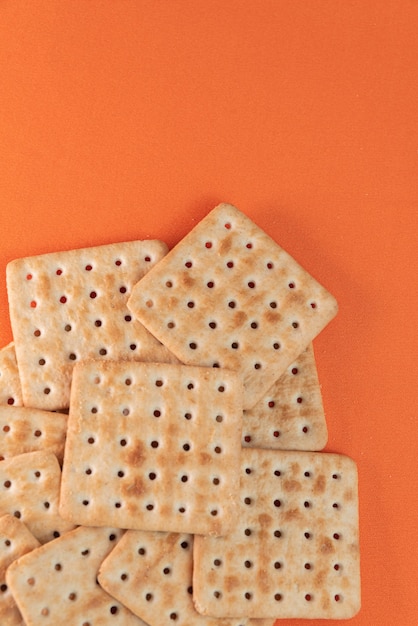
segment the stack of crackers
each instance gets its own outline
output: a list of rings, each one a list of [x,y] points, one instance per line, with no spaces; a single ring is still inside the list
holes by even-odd
[[[279,618],[348,619],[360,609],[357,470],[354,462],[344,455],[321,452],[328,438],[312,342],[338,312],[334,297],[262,230],[234,206],[221,203],[170,251],[162,241],[136,241],[12,260],[6,269],[13,343],[0,350],[0,619],[2,625],[89,625],[270,626]]]

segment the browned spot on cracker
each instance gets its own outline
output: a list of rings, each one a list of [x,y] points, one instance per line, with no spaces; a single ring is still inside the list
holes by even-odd
[[[284,491],[289,492],[293,492],[298,491],[301,489],[301,485],[299,481],[293,480],[287,480],[283,482],[283,487]]]
[[[297,520],[295,519],[300,519],[302,516],[299,510],[300,509],[295,508],[293,509],[289,509],[284,512],[283,517],[286,521]]]
[[[313,488],[314,494],[319,494],[324,493],[326,486],[326,480],[325,476],[322,474],[318,476],[316,480]]]
[[[330,538],[324,536],[320,538],[320,548],[319,548],[322,554],[330,554],[336,551],[335,550],[335,549]]]
[[[232,244],[232,240],[231,235],[225,237],[220,241],[219,246],[219,252],[221,255],[225,255],[231,248]]]
[[[141,478],[135,477],[134,481],[126,484],[123,484],[121,490],[124,495],[128,497],[139,496],[144,495],[145,491],[144,483]]]
[[[262,569],[258,571],[258,580],[259,586],[262,592],[264,593],[268,593],[271,587],[269,571]]]
[[[183,272],[183,273],[181,276],[181,281],[184,286],[188,287],[192,287],[195,283],[195,279],[191,277],[189,273],[187,272]]]
[[[353,500],[354,496],[352,489],[349,489],[344,492],[344,500],[348,502]]]
[[[272,521],[272,517],[270,515],[263,513],[258,516],[258,519],[261,527],[269,527]]]
[[[202,452],[199,454],[200,462],[203,465],[210,463],[210,462],[212,458],[210,454],[205,452]]]
[[[281,314],[276,311],[272,310],[266,310],[263,315],[265,321],[271,324],[275,324],[279,322],[282,318]]]
[[[291,465],[291,470],[293,475],[294,475],[300,472],[300,467],[299,463],[295,462],[294,461]]]
[[[239,327],[243,325],[246,320],[248,319],[248,315],[243,311],[237,311],[234,315],[234,319],[235,327]]]
[[[327,574],[326,570],[323,569],[316,573],[314,580],[314,585],[318,588],[322,588],[326,580]]]
[[[138,466],[142,465],[143,461],[144,461],[146,456],[144,451],[145,447],[141,441],[137,441],[133,447],[132,447],[127,455],[127,462],[132,466]]]
[[[236,576],[228,576],[226,577],[225,578],[225,590],[229,592],[236,588],[239,588],[240,584],[240,579]]]

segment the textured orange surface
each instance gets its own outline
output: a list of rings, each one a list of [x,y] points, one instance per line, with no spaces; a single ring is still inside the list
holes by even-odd
[[[159,237],[172,245],[219,201],[233,202],[269,233],[339,299],[340,313],[315,343],[329,430],[328,450],[350,454],[359,465],[363,606],[352,625],[413,626],[418,616],[417,500],[417,308],[416,269],[418,132],[417,113],[418,4],[413,0],[256,0],[230,0],[8,1],[0,3],[0,345],[11,340],[4,272],[7,261],[18,256],[129,239]],[[309,622],[293,619],[292,626]]]

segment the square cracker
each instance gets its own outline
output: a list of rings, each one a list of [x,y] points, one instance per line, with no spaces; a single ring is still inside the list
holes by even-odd
[[[22,392],[18,368],[16,359],[16,355],[14,342],[11,342],[0,350],[0,405],[19,406],[23,406]]]
[[[242,400],[242,385],[238,374],[226,370],[159,363],[93,361],[76,364],[74,374],[63,470],[60,510],[63,517],[77,524],[92,526],[109,525],[133,529],[178,532],[224,534],[233,526],[239,480],[239,462],[241,450]]]
[[[64,414],[23,407],[0,406],[0,461],[27,452],[49,449],[56,455],[60,463],[62,463],[68,418]]]
[[[0,463],[0,512],[11,514],[21,520],[41,543],[49,541],[75,526],[61,518],[58,512],[61,472],[57,457],[51,452],[47,450],[31,452],[12,457]]]
[[[242,453],[240,499],[240,506],[234,530],[226,538],[196,537],[194,544],[194,562],[193,592],[196,609],[201,613],[218,617],[241,615],[262,617],[295,618],[348,619],[359,610],[360,602],[357,472],[356,466],[352,460],[343,455],[296,451],[291,452],[253,449],[245,448]]]
[[[107,555],[123,532],[109,528],[86,528],[80,527],[20,558],[11,565],[7,572],[7,583],[28,626],[60,625],[77,626],[97,625],[106,626],[146,626],[141,620],[107,594],[96,582],[97,574],[100,564]]]
[[[216,366],[238,371],[244,380],[244,409],[254,406],[311,341],[336,314],[337,306],[335,299],[272,239],[239,210],[229,204],[221,204],[213,210],[144,277],[134,286],[127,305],[133,313],[156,337],[185,364]]]
[[[88,248],[47,254],[14,260],[7,265],[7,284],[11,322],[22,388],[23,403],[28,406],[49,410],[68,408],[72,369],[76,361],[87,358],[103,358],[120,359],[135,358],[135,351],[139,345],[156,345],[156,341],[131,315],[126,305],[132,287],[167,251],[167,246],[159,241],[132,241]]]
[[[127,532],[101,565],[98,578],[100,585],[111,595],[152,626],[165,626],[173,621],[179,626],[263,626],[263,621],[233,618],[220,619],[199,615],[194,608],[192,597],[193,553],[192,555],[193,536],[188,534],[162,533],[132,530]],[[268,625],[272,625],[271,619]]]
[[[243,418],[243,429],[242,446],[247,447],[292,450],[300,450],[315,451],[323,449],[327,443],[328,433],[312,342],[305,351],[288,367],[286,371],[274,384],[260,401],[251,409],[244,411]]]
[[[40,544],[23,523],[13,516],[9,515],[4,515],[0,517],[0,624],[3,626],[25,626],[21,615],[16,605],[13,597],[6,583],[6,570],[17,558],[37,548]]]

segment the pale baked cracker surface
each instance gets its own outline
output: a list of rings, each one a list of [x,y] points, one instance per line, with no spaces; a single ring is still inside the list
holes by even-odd
[[[24,622],[6,582],[6,570],[12,563],[21,556],[39,547],[39,543],[22,522],[13,516],[9,515],[4,515],[0,517],[0,624],[3,626],[25,626]]]
[[[253,407],[310,342],[337,313],[335,298],[271,238],[239,210],[229,204],[221,204],[212,211],[135,286],[128,301],[128,306],[136,317],[170,350],[184,363],[233,369],[240,373],[244,382],[244,409]]]
[[[264,396],[252,409],[244,411],[243,418],[243,430],[242,445],[246,447],[267,448],[273,449],[319,451],[323,449],[327,443],[328,433],[312,342],[305,351],[287,368],[285,372],[273,385]]]
[[[28,406],[49,410],[68,408],[72,369],[77,360],[88,358],[134,359],[136,349],[142,345],[153,345],[158,342],[132,316],[126,305],[133,285],[157,262],[167,253],[167,246],[163,242],[155,241],[134,241],[41,255],[14,260],[7,267],[7,282],[10,316],[23,395],[23,403]]]
[[[14,342],[11,342],[0,350],[0,405],[17,406],[23,406],[22,391],[16,357]]]
[[[77,524],[101,526],[108,525],[144,530],[224,534],[234,525],[239,481],[239,462],[241,451],[242,385],[238,374],[224,370],[172,364],[129,362],[91,361],[75,366],[63,469],[60,509],[62,516]]]
[[[282,618],[348,619],[360,609],[360,587],[357,470],[353,460],[341,455],[298,451],[288,452],[245,448],[242,455],[240,498],[240,507],[234,530],[226,538],[196,537],[194,544],[194,563],[193,592],[196,609],[201,613],[220,617],[239,615]]]
[[[10,587],[27,626],[61,625],[70,626],[145,626],[141,620],[104,591],[96,582],[99,566],[121,536],[123,531],[110,528],[86,528],[80,527],[20,558],[11,565],[7,572],[7,583]]]
[[[47,450],[24,453],[5,460],[0,463],[0,512],[13,515],[22,521],[36,538],[42,543],[49,541],[74,527],[72,523],[66,521],[59,515],[58,510],[61,475],[61,469],[55,455]]]
[[[67,416],[63,414],[24,407],[0,406],[0,461],[27,452],[49,449],[57,456],[60,463],[62,463],[67,425]]]

